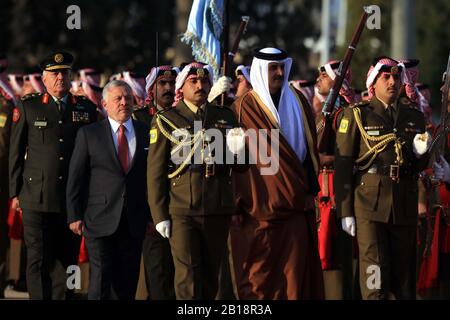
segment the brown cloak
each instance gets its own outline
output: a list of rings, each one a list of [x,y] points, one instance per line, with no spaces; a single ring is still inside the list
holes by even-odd
[[[232,227],[230,231],[235,278],[240,299],[323,299],[323,285],[322,272],[317,247],[317,238],[313,202],[313,195],[308,179],[308,173],[283,135],[280,130],[279,141],[271,141],[270,135],[258,138],[259,144],[266,142],[270,152],[272,143],[279,142],[279,171],[272,175],[261,175],[260,169],[268,166],[261,163],[260,158],[256,158],[258,150],[258,143],[248,141],[249,153],[258,163],[250,165],[249,170],[243,173],[235,173],[237,208],[244,218],[242,225]],[[278,125],[271,114],[253,90],[234,102],[234,107],[238,120],[244,129],[279,129]],[[318,156],[316,145],[315,127],[309,104],[300,92],[295,91],[302,108],[303,122],[311,165],[309,170],[318,173]]]

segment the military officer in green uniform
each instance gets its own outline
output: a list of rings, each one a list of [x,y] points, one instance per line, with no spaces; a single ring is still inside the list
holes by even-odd
[[[24,236],[27,252],[27,284],[31,299],[41,299],[64,298],[61,294],[57,295],[52,288],[56,280],[52,273],[57,259],[65,269],[70,265],[77,265],[80,238],[72,233],[67,226],[65,191],[70,160],[77,131],[81,126],[94,122],[96,118],[95,107],[86,97],[70,95],[70,74],[74,57],[69,52],[57,51],[44,58],[40,65],[43,71],[42,77],[46,90],[43,94],[37,93],[24,96],[13,112],[9,160],[9,191],[13,208],[21,208],[23,212]]]
[[[150,223],[147,234],[144,240],[142,252],[145,272],[145,277],[149,300],[167,300],[175,298],[174,285],[174,266],[168,239],[161,236],[156,230],[153,223]],[[152,68],[146,79],[146,90],[147,98],[143,107],[135,107],[132,115],[133,119],[143,122],[150,128],[152,120],[157,111],[165,110],[172,107],[175,95],[175,81],[179,69],[166,65]],[[152,192],[151,187],[149,192]]]
[[[162,65],[151,69],[150,73],[147,75],[145,89],[147,96],[143,107],[136,106],[133,112],[133,119],[142,121],[150,127],[153,116],[159,111],[172,107],[175,95],[175,82],[178,72],[178,68],[166,65]]]
[[[371,100],[358,103],[344,110],[337,120],[335,163],[336,170],[335,181],[337,212],[341,219],[343,230],[357,238],[359,249],[360,275],[360,286],[363,299],[415,299],[415,260],[418,192],[417,183],[418,175],[426,166],[429,157],[427,151],[431,141],[429,134],[425,132],[425,123],[424,116],[408,98],[398,98],[400,88],[402,68],[397,61],[387,57],[381,57],[375,59],[368,73],[366,84],[371,96]]]
[[[175,267],[175,291],[177,299],[214,299],[217,292],[220,263],[226,246],[231,215],[235,212],[233,194],[232,171],[233,166],[224,161],[230,158],[236,160],[235,154],[243,150],[243,139],[232,147],[227,147],[230,135],[235,132],[237,124],[232,110],[227,107],[221,107],[208,103],[208,97],[212,84],[212,70],[210,66],[194,62],[185,66],[177,76],[176,87],[175,107],[157,113],[153,120],[150,132],[150,143],[148,163],[148,176],[149,202],[154,223],[158,232],[164,237],[169,238]],[[212,138],[209,133],[210,128],[221,135]],[[212,143],[217,143],[215,148],[211,150]],[[223,150],[218,146],[223,145]]]

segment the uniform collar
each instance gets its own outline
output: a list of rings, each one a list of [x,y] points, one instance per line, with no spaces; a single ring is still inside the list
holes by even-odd
[[[194,104],[184,99],[183,100],[184,102],[189,109],[195,114],[197,113],[199,107]],[[202,105],[201,104],[200,108],[204,110],[205,108],[206,103]]]
[[[390,106],[394,107],[395,111],[397,109],[397,105],[398,103],[397,99],[394,101],[395,102],[389,105],[377,97],[376,98],[381,104],[384,108],[385,109],[386,109]]]
[[[56,103],[58,100],[64,102],[62,103],[67,104],[68,94],[65,95],[65,96],[60,99],[56,98],[58,97],[52,96],[52,97]]]

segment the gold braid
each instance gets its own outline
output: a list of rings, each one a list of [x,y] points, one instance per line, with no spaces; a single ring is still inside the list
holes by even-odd
[[[397,137],[395,133],[391,133],[387,134],[377,137],[370,136],[365,130],[362,123],[361,118],[361,111],[358,107],[354,107],[353,109],[354,116],[363,140],[367,146],[368,150],[365,154],[356,160],[356,164],[359,164],[365,160],[370,157],[370,158],[366,165],[362,166],[358,166],[358,170],[364,170],[371,166],[373,162],[379,153],[383,151],[389,143],[393,141],[396,154],[396,161],[399,166],[403,163],[402,147],[402,143],[401,139]],[[377,143],[371,148],[370,142]]]
[[[179,149],[185,146],[192,146],[191,150],[186,158],[182,163],[175,171],[168,175],[168,179],[172,179],[185,169],[185,167],[189,165],[192,158],[195,152],[201,143],[203,135],[203,131],[199,131],[195,134],[193,138],[189,140],[187,138],[188,134],[181,142],[172,136],[171,132],[167,131],[162,123],[163,122],[170,126],[173,130],[179,130],[170,120],[163,116],[157,113],[156,118],[156,123],[163,136],[173,143],[177,147],[170,153],[172,154],[176,153]]]

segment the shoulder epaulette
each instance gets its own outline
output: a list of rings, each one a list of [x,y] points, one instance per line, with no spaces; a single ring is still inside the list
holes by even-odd
[[[370,104],[371,100],[365,100],[349,105],[349,108],[359,107],[366,106]]]
[[[161,114],[167,112],[167,111],[176,110],[176,108],[174,107],[169,107],[171,108],[162,109],[157,111],[156,114]]]
[[[399,103],[405,107],[411,110],[414,110],[422,113],[422,112],[417,104],[406,97],[403,97],[399,99]]]
[[[22,97],[21,98],[22,102],[23,101],[29,100],[36,97],[39,97],[43,94],[41,93],[37,92],[35,93],[31,93],[27,94]]]
[[[221,108],[228,111],[233,112],[233,111],[230,106],[221,106]]]
[[[134,105],[136,106],[133,106],[133,112],[136,111],[141,110],[146,108],[148,106],[143,105],[145,106]]]
[[[419,106],[415,104],[410,104],[409,107],[409,109],[422,113],[423,113],[422,110],[420,110]]]

